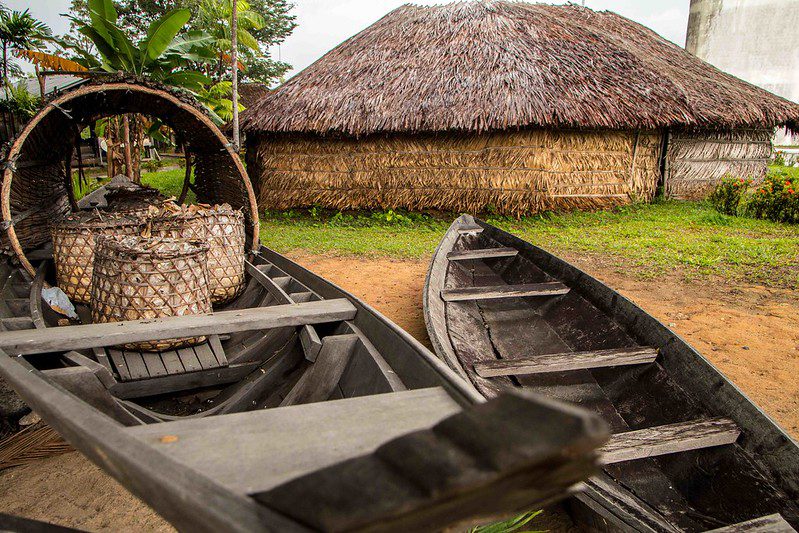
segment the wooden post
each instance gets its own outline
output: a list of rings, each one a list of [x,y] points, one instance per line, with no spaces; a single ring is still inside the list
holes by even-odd
[[[238,152],[240,147],[239,126],[238,99],[238,86],[237,33],[237,0],[232,0],[231,44],[232,87],[232,112],[233,116],[232,120],[233,128],[233,147],[234,151]]]
[[[134,176],[132,162],[132,155],[130,143],[130,127],[129,118],[126,113],[123,117],[123,130],[124,158],[127,178],[132,182],[134,181]]]

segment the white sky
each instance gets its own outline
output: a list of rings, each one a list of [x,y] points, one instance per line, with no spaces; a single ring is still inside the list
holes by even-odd
[[[294,0],[295,7],[293,11],[297,18],[298,26],[283,44],[273,50],[274,58],[278,57],[294,66],[290,75],[304,68],[341,42],[368,26],[393,9],[406,3],[429,4],[447,3],[443,1],[424,0]],[[596,10],[611,10],[647,26],[680,46],[684,46],[690,0],[585,0],[585,5]],[[59,15],[68,12],[70,0],[0,0],[12,9],[19,10],[30,8],[32,14],[45,22],[58,34],[68,32],[69,21]],[[561,4],[565,2],[552,0],[545,3]]]

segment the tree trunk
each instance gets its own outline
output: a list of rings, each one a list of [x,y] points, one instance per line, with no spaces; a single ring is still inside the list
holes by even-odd
[[[35,71],[40,90],[40,95],[43,101],[45,97],[45,81],[44,77],[40,73],[40,68],[37,62],[35,65]]]
[[[237,18],[237,0],[232,0],[231,45],[232,90],[232,116],[233,138],[233,148],[237,153],[240,149],[239,126],[238,97],[238,81],[237,38],[237,29],[238,23]]]
[[[123,117],[122,139],[124,146],[124,159],[127,179],[134,182],[134,171],[132,161],[132,153],[130,139],[130,124],[128,115],[126,113]]]

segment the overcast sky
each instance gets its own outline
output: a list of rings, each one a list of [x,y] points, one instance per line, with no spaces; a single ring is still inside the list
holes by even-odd
[[[297,18],[298,26],[283,44],[273,50],[274,57],[292,64],[294,68],[290,75],[304,68],[341,42],[374,22],[394,8],[409,2],[409,0],[294,0],[295,7],[293,11]],[[680,45],[684,45],[690,0],[585,0],[585,5],[596,10],[610,10],[630,18],[651,28],[666,38]],[[34,16],[45,22],[58,34],[68,32],[68,20],[59,15],[68,11],[71,0],[0,0],[10,8],[19,10],[29,8]],[[446,1],[418,0],[409,3],[424,4],[440,4]],[[557,4],[563,1],[548,1]]]

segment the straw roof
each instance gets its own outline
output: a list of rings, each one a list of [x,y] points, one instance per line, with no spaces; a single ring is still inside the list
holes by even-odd
[[[429,7],[406,5],[398,8],[331,51],[245,112],[241,123],[247,132],[304,132],[361,135],[385,131],[402,132],[458,130],[483,131],[531,126],[611,128],[654,128],[670,126],[708,127],[713,128],[786,126],[799,130],[799,106],[714,68],[643,26],[611,12],[598,12],[575,5],[556,6],[498,0],[465,2]]]

